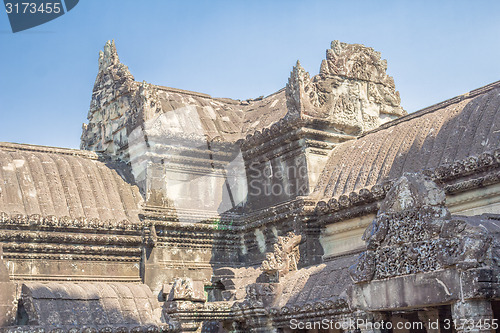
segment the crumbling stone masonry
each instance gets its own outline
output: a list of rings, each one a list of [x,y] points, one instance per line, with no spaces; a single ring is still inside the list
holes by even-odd
[[[312,77],[297,62],[285,87],[272,95],[240,101],[136,81],[126,66],[120,62],[114,42],[108,41],[101,53],[88,116],[81,135],[81,150],[8,143],[0,143],[0,250],[0,318],[0,332],[390,332],[492,332],[500,318],[499,260],[500,204],[500,86],[497,82],[408,115],[402,108],[397,90],[379,53],[363,45],[332,42],[318,74]],[[313,326],[323,321],[333,324],[327,327]],[[376,327],[385,322],[393,327]]]

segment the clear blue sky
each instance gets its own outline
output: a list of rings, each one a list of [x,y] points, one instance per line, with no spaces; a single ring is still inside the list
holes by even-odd
[[[378,50],[388,62],[388,73],[394,77],[405,110],[412,112],[500,79],[500,1],[256,1],[80,0],[79,4],[70,12],[55,20],[24,32],[12,34],[5,11],[0,14],[0,141],[16,142],[78,148],[82,125],[86,119],[98,63],[98,53],[108,39],[115,39],[121,61],[129,67],[136,80],[207,93],[213,96],[243,99],[267,95],[285,86],[292,67],[298,58],[306,70],[315,76],[331,40],[337,39],[344,42],[365,44]]]

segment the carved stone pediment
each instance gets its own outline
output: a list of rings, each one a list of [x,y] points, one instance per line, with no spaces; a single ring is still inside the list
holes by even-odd
[[[189,301],[206,302],[206,297],[204,291],[204,286],[202,281],[193,281],[191,278],[185,277],[181,278],[175,278],[169,294],[170,295],[166,295],[169,301]]]
[[[484,265],[489,259],[491,254],[492,238],[484,229],[467,224],[465,219],[453,218],[445,205],[445,192],[429,178],[419,174],[404,174],[392,187],[388,193],[375,219],[365,232],[363,238],[366,242],[367,250],[360,255],[356,264],[350,268],[351,276],[355,282],[365,282],[374,279],[381,279],[410,274],[433,271],[453,266],[465,269]]]
[[[387,62],[381,58],[380,53],[368,47],[358,44],[350,44],[334,41],[326,53],[326,59],[322,62],[319,74],[311,78],[298,61],[292,71],[286,89],[288,112],[288,117],[310,117],[326,121],[339,132],[356,135],[379,126],[383,122],[407,114],[400,105],[400,95],[395,89],[394,80],[386,73],[387,67]]]

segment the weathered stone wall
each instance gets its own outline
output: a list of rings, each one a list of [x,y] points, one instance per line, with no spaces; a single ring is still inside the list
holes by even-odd
[[[3,259],[3,250],[0,244],[0,328],[3,327],[13,325],[15,324],[17,309],[16,289],[16,285],[10,281],[9,273]]]
[[[363,237],[366,243],[366,249],[350,269],[353,280],[356,284],[352,289],[351,297],[353,306],[366,310],[381,310],[423,306],[467,299],[490,297],[498,292],[495,276],[498,272],[496,242],[492,241],[498,233],[497,219],[493,218],[490,223],[488,215],[472,219],[464,217],[453,217],[445,206],[445,191],[429,178],[419,174],[405,174],[395,182],[382,203],[376,217],[366,231]],[[395,288],[405,290],[405,293],[390,293]]]

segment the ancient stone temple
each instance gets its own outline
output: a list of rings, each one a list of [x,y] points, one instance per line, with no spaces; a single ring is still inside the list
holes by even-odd
[[[114,42],[108,42],[99,56],[99,67],[86,123],[83,127],[80,150],[7,143],[0,145],[0,332],[382,332],[421,333],[498,331],[500,316],[499,254],[500,220],[500,81],[408,115],[402,108],[393,79],[386,74],[387,62],[370,47],[333,41],[317,75],[311,77],[297,61],[284,88],[269,96],[241,101],[138,82],[119,59]]]

